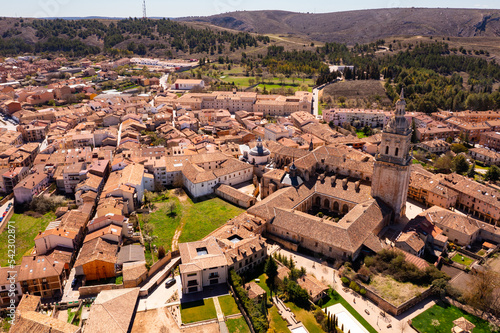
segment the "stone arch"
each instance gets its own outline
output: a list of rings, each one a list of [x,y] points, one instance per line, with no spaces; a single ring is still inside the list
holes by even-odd
[[[338,202],[336,200],[333,205],[333,211],[334,211],[338,212],[340,210],[340,206]]]
[[[321,199],[318,195],[318,197],[316,197],[315,201],[315,205],[321,207]]]
[[[323,207],[329,210],[330,210],[330,203],[328,199],[325,199],[323,203]]]
[[[342,212],[343,214],[347,214],[349,212],[349,208],[347,204],[344,204],[342,207]]]

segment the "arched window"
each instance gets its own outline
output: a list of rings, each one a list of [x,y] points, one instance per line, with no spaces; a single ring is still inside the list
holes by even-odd
[[[342,212],[343,214],[347,214],[349,212],[349,208],[348,208],[347,204],[344,204],[342,208]]]
[[[327,199],[325,199],[323,204],[324,208],[329,210],[330,209],[329,204],[329,200]]]
[[[333,210],[337,212],[338,212],[340,207],[339,208],[339,203],[335,201],[333,206]]]
[[[389,146],[386,146],[385,154],[388,155],[389,153]]]

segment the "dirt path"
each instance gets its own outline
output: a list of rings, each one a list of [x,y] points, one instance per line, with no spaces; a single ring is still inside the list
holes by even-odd
[[[183,225],[181,224],[177,230],[176,231],[172,240],[172,251],[174,251],[178,249],[178,241],[182,232]]]
[[[184,226],[184,223],[182,217],[181,218],[181,223],[177,229],[176,230],[174,236],[172,240],[172,251],[174,251],[178,249],[178,245],[179,239],[182,233],[182,230]],[[172,195],[176,196],[179,200],[181,202],[186,202],[188,198],[188,196],[183,192],[179,195],[177,195],[172,192]]]

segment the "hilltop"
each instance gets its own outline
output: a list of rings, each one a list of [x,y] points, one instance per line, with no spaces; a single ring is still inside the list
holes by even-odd
[[[397,36],[413,36],[418,35],[427,36],[472,37],[476,36],[491,37],[500,37],[500,9],[460,9],[438,8],[392,8],[387,9],[363,10],[317,14],[280,11],[240,11],[205,17],[190,17],[177,19],[181,21],[203,22],[222,27],[241,31],[268,34],[296,35],[323,42],[335,42],[351,44],[358,43],[367,43],[382,38]]]

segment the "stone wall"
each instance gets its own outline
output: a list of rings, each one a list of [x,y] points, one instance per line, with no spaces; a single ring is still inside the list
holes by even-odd
[[[124,288],[123,284],[119,285],[113,284],[104,284],[106,285],[87,286],[83,286],[79,288],[80,297],[81,296],[85,296],[96,295],[100,293],[101,291],[106,290],[111,290],[122,289]]]
[[[359,281],[357,282],[365,288],[366,292],[366,297],[376,304],[379,308],[392,315],[397,316],[408,310],[420,302],[428,297],[432,294],[432,287],[430,287],[422,293],[400,305],[396,306],[389,302],[373,291],[369,289],[366,285]]]

